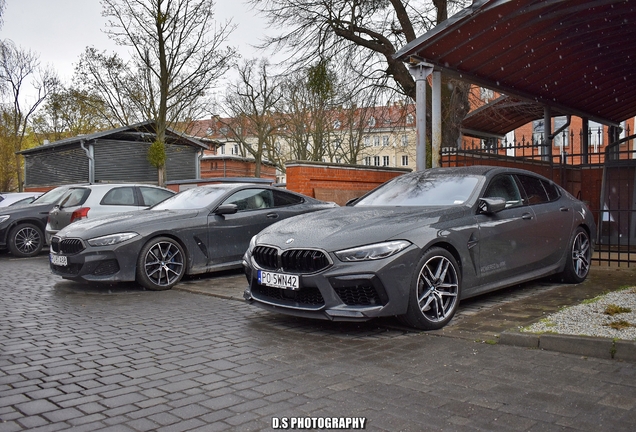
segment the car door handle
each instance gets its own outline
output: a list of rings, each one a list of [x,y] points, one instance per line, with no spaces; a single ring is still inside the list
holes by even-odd
[[[531,213],[525,213],[522,215],[522,219],[527,220],[531,220],[533,217]]]
[[[569,211],[569,208],[564,206],[562,206],[561,208],[560,206],[560,211],[565,212]]]
[[[269,219],[275,219],[279,217],[280,216],[276,213],[269,213],[265,216]]]

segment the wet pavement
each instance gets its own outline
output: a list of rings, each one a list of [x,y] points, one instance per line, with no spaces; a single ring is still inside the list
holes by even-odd
[[[241,298],[246,279],[237,272],[186,280],[172,291],[148,292],[133,284],[99,286],[67,282],[46,272],[47,256],[21,260],[0,253],[0,432],[73,430],[78,431],[268,431],[284,419],[365,418],[365,431],[487,430],[534,431],[546,430],[627,431],[636,430],[636,363],[493,343],[508,331],[570,303],[633,282],[633,272],[595,269],[589,282],[573,287],[544,282],[524,285],[463,302],[455,320],[440,332],[413,332],[390,319],[359,323],[338,323],[300,319],[271,313],[246,305]]]

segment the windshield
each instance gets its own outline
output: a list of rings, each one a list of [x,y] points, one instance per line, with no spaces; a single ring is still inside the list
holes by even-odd
[[[469,198],[481,179],[477,176],[438,175],[429,177],[415,176],[401,176],[375,190],[354,205],[358,206],[447,206],[464,204]]]
[[[38,198],[31,203],[33,204],[54,204],[58,202],[68,190],[70,187],[60,187],[53,189],[42,195]]]
[[[207,207],[236,186],[233,185],[214,185],[198,187],[180,192],[152,207],[151,210],[175,210],[198,209]]]

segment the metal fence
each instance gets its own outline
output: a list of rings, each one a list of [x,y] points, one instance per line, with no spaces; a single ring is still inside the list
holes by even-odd
[[[636,135],[629,135],[616,140],[608,145],[595,145],[584,148],[580,144],[582,137],[571,133],[557,141],[562,145],[546,145],[542,139],[521,139],[510,142],[503,140],[465,140],[459,149],[442,149],[440,160],[441,166],[484,165],[492,165],[516,167],[536,172],[550,178],[578,198],[586,202],[594,215],[597,225],[597,245],[593,260],[596,265],[636,267]],[[591,141],[603,144],[601,139]]]

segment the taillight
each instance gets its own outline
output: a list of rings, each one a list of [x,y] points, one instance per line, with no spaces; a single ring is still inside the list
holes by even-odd
[[[83,207],[85,208],[81,208],[74,211],[73,212],[71,216],[70,223],[72,223],[75,221],[87,218],[88,212],[91,208]]]

